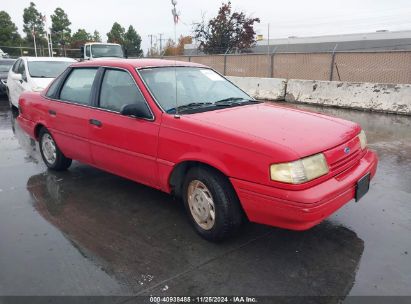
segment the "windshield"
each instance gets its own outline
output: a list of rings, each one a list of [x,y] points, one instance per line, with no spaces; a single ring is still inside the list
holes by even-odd
[[[124,56],[122,48],[120,45],[92,45],[91,48],[92,56],[93,58],[106,57],[116,57],[123,58]]]
[[[57,61],[29,61],[28,64],[28,68],[30,76],[34,78],[55,78],[61,74],[69,65],[73,64],[73,62]]]
[[[0,72],[8,72],[14,63],[14,61],[12,60],[1,60],[0,63]]]
[[[155,68],[143,69],[139,71],[148,87],[164,111],[169,112],[176,107],[176,92],[177,94],[177,101],[178,107],[189,105],[196,105],[213,104],[220,101],[237,100],[250,100],[250,97],[238,88],[217,73],[210,69],[193,67],[163,67]]]

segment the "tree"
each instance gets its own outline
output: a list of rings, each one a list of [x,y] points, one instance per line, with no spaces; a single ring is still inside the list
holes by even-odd
[[[52,39],[55,42],[59,41],[61,45],[65,44],[70,41],[71,35],[71,31],[70,27],[71,23],[69,20],[67,15],[64,10],[58,7],[59,8],[56,8],[53,15],[51,15],[52,27],[51,25]]]
[[[142,55],[143,51],[141,49],[141,38],[132,25],[130,25],[127,31],[124,36],[124,47],[128,50],[129,54],[133,55],[138,57]]]
[[[93,34],[93,41],[96,42],[101,42],[102,40],[100,34],[96,29]]]
[[[164,52],[164,56],[183,55],[184,53],[184,45],[187,44],[191,44],[192,42],[192,37],[190,36],[180,36],[178,44],[176,46],[174,41],[170,39],[167,41],[166,46]]]
[[[17,28],[15,24],[11,21],[10,15],[6,12],[4,11],[0,11],[0,45],[7,46],[16,46],[21,42],[21,38]]]
[[[218,53],[224,53],[228,51],[233,51],[237,50],[243,52],[252,47],[256,42],[255,38],[254,23],[259,23],[261,19],[257,18],[246,17],[245,13],[241,12],[232,12],[231,2],[229,1],[227,4],[223,3],[218,12],[217,16],[206,23],[204,20],[200,23],[194,24],[194,38],[200,42],[200,48],[202,48],[205,53],[213,54]]]
[[[119,23],[115,22],[112,27],[109,33],[107,33],[108,38],[108,42],[113,43],[117,43],[123,45],[124,43],[125,34],[125,30]]]
[[[30,6],[24,9],[23,16],[23,30],[26,35],[26,40],[31,43],[33,40],[33,34],[36,38],[36,43],[39,43],[41,45],[46,45],[44,37],[45,35],[44,24],[45,16],[40,13],[37,9],[35,4],[32,2],[30,2]]]
[[[93,40],[93,37],[84,29],[79,29],[72,35],[71,42],[72,40],[71,45],[74,48],[78,48],[85,43]]]

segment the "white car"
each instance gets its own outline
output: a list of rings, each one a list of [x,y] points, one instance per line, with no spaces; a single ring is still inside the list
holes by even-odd
[[[51,83],[51,81],[61,74],[68,66],[77,61],[71,58],[61,57],[20,57],[9,71],[7,81],[7,87],[10,106],[18,108],[18,100],[21,93],[25,91],[30,91],[39,92],[43,90]]]

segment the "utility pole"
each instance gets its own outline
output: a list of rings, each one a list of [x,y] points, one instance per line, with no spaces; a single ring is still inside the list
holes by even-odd
[[[150,56],[152,56],[153,43],[153,39],[154,35],[153,34],[149,34],[148,37],[150,37]]]
[[[270,23],[268,23],[267,32],[267,63],[270,62],[270,32]],[[270,77],[271,71],[271,63],[269,66],[268,77]]]
[[[160,45],[159,43],[160,48],[159,51],[160,55],[161,55],[163,47],[161,46],[163,45],[162,42],[164,40],[166,40],[162,38],[164,34],[165,33],[160,33],[158,34],[160,38],[159,39]]]

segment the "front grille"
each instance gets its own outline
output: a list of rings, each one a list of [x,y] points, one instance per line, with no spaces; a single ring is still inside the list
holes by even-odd
[[[355,162],[359,161],[360,157],[358,156],[361,154],[361,150],[359,149],[348,155],[344,158],[340,159],[336,162],[332,164],[331,163],[330,170],[333,171],[337,170],[340,168],[348,164],[350,166],[354,165],[355,163]]]
[[[327,159],[329,165],[331,175],[335,175],[352,167],[357,164],[360,160],[364,153],[360,146],[359,140],[356,136],[350,140],[332,149],[327,151],[324,153]],[[344,151],[349,148],[350,152],[348,154]]]

